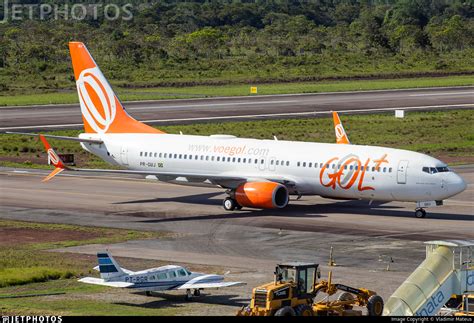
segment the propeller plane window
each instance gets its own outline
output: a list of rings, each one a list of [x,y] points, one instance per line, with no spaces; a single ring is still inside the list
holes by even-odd
[[[140,152],[140,157],[142,157],[143,153],[144,152]]]

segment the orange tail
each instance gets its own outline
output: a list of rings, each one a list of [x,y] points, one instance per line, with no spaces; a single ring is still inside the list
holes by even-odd
[[[45,182],[48,181],[58,174],[65,170],[66,168],[61,159],[52,148],[44,136],[40,134],[39,137],[47,151],[50,162],[54,165],[55,169],[45,178],[41,181]]]
[[[80,42],[70,42],[69,46],[74,72],[80,104],[85,130],[86,133],[163,133],[163,132],[140,122],[131,117],[125,110],[114,92],[92,57],[84,44]]]
[[[350,144],[350,142],[347,136],[343,126],[340,120],[337,112],[333,111],[333,118],[335,130],[337,144]]]

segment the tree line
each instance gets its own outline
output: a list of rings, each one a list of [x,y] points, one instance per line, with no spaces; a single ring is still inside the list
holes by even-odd
[[[119,5],[128,4],[133,19],[107,19],[107,12],[101,11],[94,17],[88,16],[81,20],[67,19],[27,19],[11,20],[7,8],[0,8],[0,15],[7,18],[8,22],[0,25],[0,91],[56,89],[73,85],[67,42],[71,40],[84,41],[108,77],[123,86],[145,86],[165,84],[196,84],[209,82],[272,81],[324,77],[339,77],[418,72],[424,73],[462,71],[472,72],[474,65],[474,1],[451,0],[311,0],[289,1],[276,0],[234,1],[141,1],[113,2]],[[72,6],[74,2],[47,1],[63,9],[67,5]],[[16,1],[17,4],[39,4],[45,1]],[[87,1],[83,5],[89,5],[97,2]]]

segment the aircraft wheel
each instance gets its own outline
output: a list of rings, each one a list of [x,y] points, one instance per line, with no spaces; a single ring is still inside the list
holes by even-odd
[[[237,210],[241,210],[242,208],[242,206],[240,204],[236,203],[235,209]]]
[[[426,211],[424,209],[420,208],[421,209],[416,209],[415,212],[415,217],[418,218],[424,218],[426,215]]]
[[[150,291],[146,291],[146,296],[152,296],[152,292]]]
[[[198,289],[194,290],[194,291],[193,295],[197,297],[201,295],[200,291],[201,290]]]
[[[235,200],[229,197],[226,197],[223,202],[223,206],[226,211],[232,211],[236,208],[236,204]]]

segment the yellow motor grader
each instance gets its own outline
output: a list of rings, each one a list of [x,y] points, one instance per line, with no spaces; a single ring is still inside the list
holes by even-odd
[[[328,281],[322,280],[318,282],[320,275],[318,264],[294,262],[277,265],[274,273],[275,277],[274,281],[257,287],[253,289],[251,303],[238,311],[237,316],[362,316],[362,310],[354,310],[354,306],[367,307],[367,315],[378,316],[382,314],[384,304],[382,298],[374,292],[367,289],[361,289],[331,282],[332,276],[330,271]],[[337,300],[331,301],[326,299],[340,290],[344,291]],[[313,301],[319,292],[326,293],[328,297],[318,302]]]

